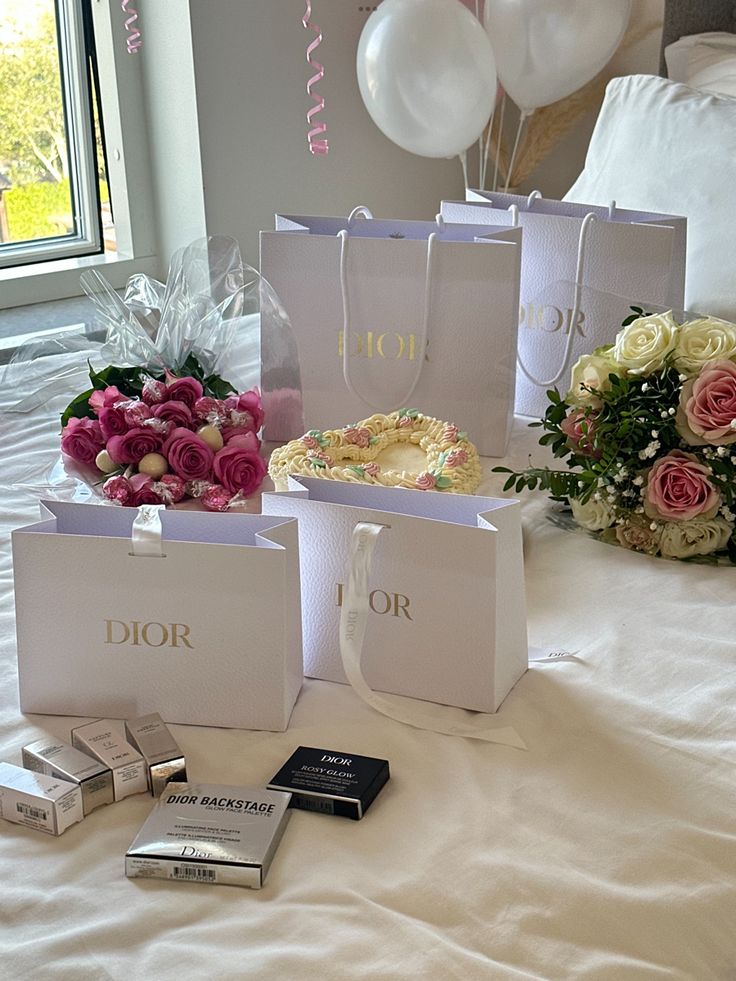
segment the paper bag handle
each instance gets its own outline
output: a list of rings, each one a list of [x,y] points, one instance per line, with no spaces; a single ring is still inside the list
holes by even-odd
[[[367,219],[373,219],[374,217],[372,211],[367,206],[359,205],[353,208],[348,217],[347,224],[348,229],[352,228],[356,218],[361,217]]]
[[[526,366],[517,352],[517,362],[521,370],[528,380],[536,385],[546,389],[550,386],[556,384],[570,366],[574,345],[576,327],[580,309],[586,251],[590,225],[596,220],[595,214],[590,211],[582,220],[578,243],[578,250],[575,279],[575,288],[573,306],[570,322],[570,328],[561,365],[554,376],[546,380],[537,378]],[[512,213],[512,221],[514,225],[518,225],[518,207],[512,204],[509,209]],[[615,209],[615,201],[611,205]]]
[[[163,551],[161,518],[160,512],[165,509],[165,505],[149,505],[139,505],[137,515],[132,525],[131,538],[131,548],[130,555],[138,557],[142,556],[149,557],[166,557]]]
[[[359,521],[352,534],[350,562],[340,615],[339,638],[341,657],[345,673],[356,694],[365,702],[384,716],[422,730],[482,740],[525,750],[527,746],[513,727],[488,727],[494,717],[481,713],[473,713],[471,722],[451,722],[452,715],[463,710],[437,706],[433,712],[417,700],[401,696],[385,697],[374,692],[365,680],[361,665],[363,644],[369,615],[369,579],[373,554],[379,535],[391,526]]]
[[[340,279],[343,309],[343,376],[347,387],[351,394],[377,411],[385,412],[388,406],[375,402],[357,390],[350,373],[349,344],[350,312],[347,267],[349,232],[352,220],[359,213],[372,218],[370,211],[366,208],[360,206],[352,211],[348,219],[348,228],[337,232],[341,242],[340,255]],[[429,328],[429,316],[436,243],[438,232],[432,232],[427,239],[427,250],[423,314],[419,337],[419,354],[410,385],[391,409],[407,406],[418,384],[423,368]],[[436,218],[439,233],[444,232],[444,219],[438,214]]]

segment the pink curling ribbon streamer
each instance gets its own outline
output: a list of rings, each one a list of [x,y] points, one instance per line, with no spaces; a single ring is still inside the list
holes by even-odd
[[[311,57],[314,50],[318,47],[322,40],[322,34],[320,28],[311,22],[312,9],[310,0],[306,0],[306,10],[302,20],[304,28],[315,32],[316,36],[307,47],[306,56],[307,63],[316,71],[307,83],[306,90],[316,104],[307,111],[307,122],[310,127],[307,137],[310,151],[314,155],[323,155],[328,153],[328,143],[326,139],[319,138],[326,130],[326,124],[322,122],[313,122],[313,117],[325,108],[325,99],[313,91],[312,87],[324,77],[324,67]]]
[[[125,23],[125,28],[128,33],[127,40],[127,50],[129,54],[135,54],[142,44],[142,35],[136,24],[139,18],[137,10],[130,6],[131,0],[121,0],[121,5],[122,9],[127,16]]]

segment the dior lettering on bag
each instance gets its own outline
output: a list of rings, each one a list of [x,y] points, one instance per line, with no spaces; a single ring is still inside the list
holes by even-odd
[[[448,221],[483,222],[523,227],[523,238],[518,343],[518,371],[515,406],[518,413],[540,417],[547,407],[546,390],[553,385],[566,392],[570,369],[579,356],[613,340],[632,304],[653,310],[681,310],[684,302],[687,221],[684,217],[621,209],[612,201],[608,208],[543,199],[537,191],[528,196],[468,190],[465,201],[442,201],[441,212]]]
[[[435,222],[374,220],[366,208],[358,208],[347,218],[276,215],[276,230],[261,232],[261,271],[277,292],[289,316],[299,347],[305,420],[309,428],[331,429],[374,413],[415,405],[424,413],[443,419],[459,419],[482,454],[497,456],[505,454],[513,414],[521,252],[521,229],[446,222],[440,215]],[[267,439],[288,440],[303,434],[269,424],[271,392],[263,381]]]

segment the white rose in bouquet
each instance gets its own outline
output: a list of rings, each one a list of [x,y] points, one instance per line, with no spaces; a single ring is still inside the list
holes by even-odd
[[[611,355],[614,361],[632,375],[647,375],[662,368],[668,356],[674,351],[677,341],[679,328],[670,311],[666,313],[638,318],[626,326],[617,334]]]
[[[582,527],[590,531],[599,531],[609,528],[615,520],[615,512],[608,504],[601,500],[591,499],[584,503],[576,499],[572,499],[570,503],[574,520]]]
[[[736,325],[718,318],[707,316],[685,323],[680,328],[674,353],[674,364],[682,372],[689,374],[697,373],[707,362],[729,360],[736,357]]]
[[[660,541],[660,551],[663,556],[680,559],[701,555],[707,555],[725,548],[734,527],[724,519],[719,517],[709,519],[697,518],[680,522],[668,522],[663,525]]]
[[[606,353],[595,353],[581,356],[573,367],[571,375],[571,387],[565,399],[569,404],[584,405],[596,405],[600,404],[600,399],[587,389],[593,388],[599,392],[605,392],[611,389],[609,377],[611,373],[619,374],[618,368]]]

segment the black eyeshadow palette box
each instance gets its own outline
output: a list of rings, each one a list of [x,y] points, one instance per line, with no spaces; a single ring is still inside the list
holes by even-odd
[[[290,807],[350,818],[354,820],[360,820],[390,776],[388,761],[359,755],[309,747],[299,747],[269,783],[268,788],[272,790],[289,791],[292,795]]]

